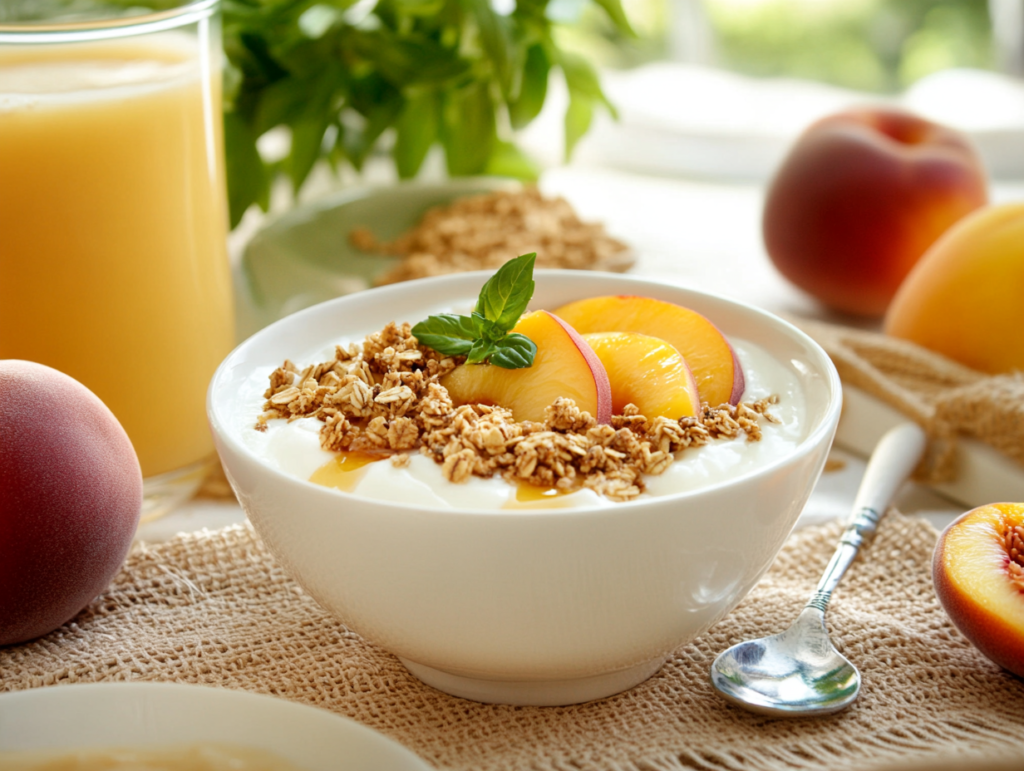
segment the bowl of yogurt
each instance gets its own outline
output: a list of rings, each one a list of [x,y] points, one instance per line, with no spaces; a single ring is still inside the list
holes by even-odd
[[[368,640],[395,654],[412,674],[433,687],[464,698],[493,703],[551,705],[589,701],[626,690],[653,675],[676,649],[698,637],[739,603],[768,568],[791,531],[824,465],[840,415],[842,387],[825,351],[795,327],[763,311],[717,296],[622,275],[566,271],[538,271],[531,309],[551,309],[587,297],[625,293],[676,303],[705,315],[728,339],[745,372],[744,402],[772,399],[772,421],[761,421],[759,441],[719,439],[678,451],[668,468],[643,480],[642,493],[620,501],[586,488],[523,503],[518,489],[499,475],[452,482],[428,453],[406,452],[402,463],[370,462],[345,484],[328,487],[317,474],[336,460],[319,439],[324,423],[315,417],[264,419],[270,377],[287,359],[299,368],[330,359],[337,346],[348,347],[393,322],[415,323],[437,312],[468,313],[489,273],[467,273],[398,284],[343,297],[293,314],[252,336],[227,357],[210,383],[207,413],[226,474],[256,531],[283,566],[322,606]]]

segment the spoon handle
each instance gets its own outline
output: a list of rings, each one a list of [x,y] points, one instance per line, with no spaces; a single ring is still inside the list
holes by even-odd
[[[824,612],[837,585],[855,558],[863,542],[874,533],[880,520],[893,496],[919,462],[926,444],[925,434],[919,426],[910,422],[901,424],[890,430],[880,439],[871,456],[854,502],[853,512],[841,537],[839,545],[807,605]]]

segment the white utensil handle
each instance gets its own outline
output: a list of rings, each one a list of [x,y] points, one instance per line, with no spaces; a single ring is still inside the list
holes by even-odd
[[[867,529],[861,531],[866,535],[874,532],[878,521],[897,491],[920,461],[926,444],[925,432],[915,423],[903,423],[888,431],[879,441],[869,461],[855,499],[851,518],[847,525],[853,526],[859,522],[862,513],[877,512],[870,524],[864,523]]]
[[[880,520],[896,492],[920,461],[926,445],[926,437],[922,429],[914,423],[903,423],[888,431],[878,442],[869,461],[855,499],[852,515],[842,536],[839,545],[807,605],[824,612],[835,588],[855,558],[863,542],[874,533]]]

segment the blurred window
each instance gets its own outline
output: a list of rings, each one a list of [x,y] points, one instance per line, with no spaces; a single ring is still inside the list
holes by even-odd
[[[659,59],[718,66],[747,75],[804,78],[864,91],[897,93],[926,75],[952,68],[990,69],[1024,76],[1024,0],[623,0],[624,6],[640,37],[626,40],[595,15],[582,21],[600,29],[610,44],[602,53],[606,64],[628,66]],[[571,4],[573,0],[555,0],[554,4]]]

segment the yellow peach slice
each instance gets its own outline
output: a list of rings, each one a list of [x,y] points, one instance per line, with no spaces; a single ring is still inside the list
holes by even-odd
[[[937,544],[933,560],[933,577],[937,596],[953,623],[991,661],[1024,678],[1024,503],[996,503],[977,508],[964,514],[944,531]]]
[[[663,340],[651,336],[625,332],[584,333],[584,338],[598,356],[607,371],[611,388],[613,414],[621,414],[625,405],[633,403],[646,418],[663,417],[675,419],[699,414],[700,402],[698,388],[694,377],[686,362],[676,349]]]
[[[529,337],[538,347],[532,366],[520,369],[507,369],[489,364],[463,364],[442,378],[441,383],[448,391],[455,405],[478,403],[498,405],[511,410],[515,419],[543,422],[545,409],[559,397],[572,398],[580,409],[588,412],[602,423],[608,423],[611,417],[612,399],[608,376],[600,360],[580,335],[561,319],[545,310],[523,315],[513,331]]]
[[[664,340],[682,355],[695,377],[701,400],[714,407],[724,403],[738,404],[744,390],[744,378],[741,366],[730,343],[711,321],[695,311],[673,303],[646,297],[618,295],[594,297],[567,304],[554,311],[581,334],[616,331],[641,333]]]

